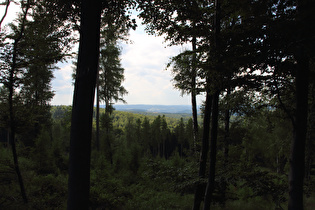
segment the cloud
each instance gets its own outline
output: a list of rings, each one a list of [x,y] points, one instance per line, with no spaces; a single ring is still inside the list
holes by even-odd
[[[157,37],[144,33],[142,24],[136,31],[131,31],[130,38],[133,44],[122,44],[123,50],[121,59],[122,61],[122,65],[125,70],[125,77],[126,79],[123,84],[129,93],[125,100],[130,104],[190,104],[190,99],[185,96],[183,97],[180,96],[180,91],[174,89],[171,81],[172,77],[170,71],[165,71],[166,65],[171,57],[176,55],[182,51],[183,47],[179,46],[167,47],[163,37]]]
[[[7,24],[13,21],[17,18],[17,14],[21,11],[19,4],[13,3],[11,2],[9,7],[8,10],[7,14],[1,26],[1,28]],[[5,10],[6,6],[1,6],[0,9],[0,18],[2,18],[5,12]]]
[[[66,62],[68,63],[59,63],[58,65],[60,69],[56,70],[55,69],[54,75],[55,77],[52,81],[53,92],[54,91],[55,91],[55,95],[51,103],[53,105],[71,105],[72,103],[73,92],[72,77],[73,66],[72,66],[71,62]]]
[[[171,72],[165,70],[166,65],[169,61],[170,57],[174,56],[183,51],[183,47],[179,46],[167,47],[167,45],[164,41],[163,37],[157,37],[144,33],[144,25],[138,24],[139,26],[136,31],[131,31],[129,37],[133,44],[121,43],[122,49],[121,61],[122,66],[125,70],[125,80],[122,85],[128,90],[129,94],[124,97],[128,104],[152,104],[179,105],[190,104],[190,97],[186,95],[181,98],[181,92],[173,88]],[[61,104],[68,105],[72,105],[73,90],[71,74],[72,74],[72,65],[69,61],[68,63],[59,64],[60,70],[55,71],[55,78],[52,83],[53,88],[55,92],[55,96],[52,102],[53,105],[57,105]]]

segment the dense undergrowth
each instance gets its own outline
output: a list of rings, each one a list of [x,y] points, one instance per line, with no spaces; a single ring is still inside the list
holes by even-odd
[[[91,177],[91,209],[191,209],[194,195],[194,187],[198,180],[196,176],[198,169],[198,162],[181,158],[177,154],[168,160],[160,158],[148,158],[136,159],[128,158],[121,160],[116,159],[113,165],[99,152],[94,152],[92,156]],[[30,155],[27,151],[20,150],[20,163],[29,199],[29,203],[25,205],[20,197],[18,184],[11,159],[11,151],[7,148],[1,147],[0,158],[1,175],[0,208],[5,209],[65,209],[67,194],[67,171],[57,167],[56,162],[45,163],[44,168],[39,167],[34,156],[30,159],[23,155]],[[242,166],[233,173],[228,173],[228,186],[225,205],[222,201],[222,179],[222,174],[218,174],[215,209],[273,209],[286,207],[287,188],[286,177],[275,174],[263,169],[250,170],[253,166]],[[306,209],[313,209],[315,201],[313,193],[308,196],[305,203]],[[132,161],[139,161],[137,170],[131,169]],[[63,156],[66,162],[67,157]]]

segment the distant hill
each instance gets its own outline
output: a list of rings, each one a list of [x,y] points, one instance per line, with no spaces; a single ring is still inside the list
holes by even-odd
[[[141,104],[131,105],[127,104],[125,105],[114,105],[114,108],[119,111],[136,112],[158,113],[170,113],[179,114],[181,113],[186,114],[190,114],[192,113],[191,106],[189,105],[147,105]],[[104,105],[100,107],[103,107],[104,109]]]

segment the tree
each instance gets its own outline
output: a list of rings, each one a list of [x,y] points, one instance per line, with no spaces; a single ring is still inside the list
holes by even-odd
[[[61,0],[61,8],[68,8],[70,12],[80,3],[80,32],[80,40],[76,76],[73,103],[71,127],[70,148],[69,188],[68,209],[88,208],[90,173],[91,140],[92,126],[93,106],[98,68],[100,41],[101,15],[102,11],[106,14],[113,14],[114,17],[123,17],[129,20],[126,9],[128,6],[132,5],[132,1],[128,0],[112,1],[98,0],[92,4],[86,0],[78,1],[65,1]]]
[[[296,109],[293,140],[291,147],[290,167],[289,182],[289,204],[288,209],[303,209],[303,190],[305,167],[305,151],[307,127],[308,109],[308,92],[309,86],[310,58],[311,54],[308,53],[308,47],[312,45],[312,41],[308,32],[308,25],[314,20],[314,16],[308,9],[315,5],[312,1],[297,0],[297,12],[296,23],[298,27],[298,34],[297,47],[294,55],[297,63],[296,82]]]
[[[170,63],[168,63],[167,68],[170,68],[172,64],[171,70],[173,75],[174,87],[182,91],[182,95],[186,93],[191,95],[192,104],[193,128],[194,136],[193,134],[194,144],[194,152],[196,152],[196,146],[198,139],[198,128],[197,111],[197,107],[196,96],[201,93],[202,85],[196,82],[201,80],[197,75],[198,70],[196,62],[197,62],[197,55],[195,44],[195,40],[193,45],[194,51],[186,51],[172,58]]]
[[[203,194],[205,190],[203,180],[205,177],[206,172],[207,156],[209,149],[209,131],[210,125],[211,111],[212,107],[213,95],[209,92],[211,91],[207,91],[206,94],[205,107],[204,105],[203,128],[202,141],[200,157],[199,161],[199,171],[198,173],[199,181],[196,186],[195,189],[194,201],[193,208],[195,210],[200,209],[201,202],[203,197]]]
[[[72,112],[70,146],[69,173],[69,186],[68,209],[89,209],[90,166],[91,146],[92,117],[93,115],[93,107],[95,91],[98,66],[100,35],[100,24],[102,4],[100,0],[95,1],[92,3],[86,0],[81,0],[81,14],[80,37],[79,51],[78,58],[74,92]]]
[[[121,101],[125,103],[123,96],[128,93],[125,88],[121,84],[124,79],[124,70],[121,66],[119,57],[121,53],[121,51],[118,46],[118,40],[127,40],[128,33],[131,28],[135,30],[136,26],[134,20],[130,20],[128,15],[124,14],[123,15],[118,11],[123,9],[125,3],[122,5],[116,5],[110,8],[111,12],[107,11],[105,13],[102,17],[101,22],[100,64],[97,79],[97,88],[96,86],[97,95],[96,104],[97,102],[96,115],[96,145],[99,150],[99,105],[100,101],[105,101],[105,114],[109,116],[113,109],[112,105],[113,101]],[[108,146],[110,147],[110,142],[108,142]]]
[[[196,96],[201,93],[200,89],[199,60],[202,56],[202,52],[199,48],[204,42],[203,37],[208,35],[208,30],[209,28],[206,21],[209,17],[208,2],[201,0],[169,1],[146,1],[138,0],[139,6],[141,12],[139,16],[145,21],[143,21],[147,26],[147,31],[152,34],[165,35],[165,40],[170,42],[170,45],[177,45],[189,42],[192,44],[192,51],[187,51],[172,58],[167,67],[171,67],[172,62],[174,64],[171,69],[174,76],[175,87],[183,92],[191,95],[192,113],[194,129],[194,142],[195,147],[198,139],[198,131],[197,108]]]
[[[113,110],[112,103],[119,101],[125,102],[123,96],[128,93],[126,89],[121,85],[124,79],[124,70],[121,66],[119,57],[120,51],[118,47],[116,42],[112,43],[110,42],[101,47],[100,53],[100,64],[97,81],[97,114],[96,118],[97,128],[97,134],[96,141],[98,150],[99,148],[99,128],[98,124],[99,120],[99,101],[105,101],[105,116],[106,114],[108,119]]]
[[[184,152],[184,147],[186,143],[185,128],[185,127],[184,123],[183,118],[181,118],[178,125],[175,128],[175,133],[177,137],[178,147],[179,156],[182,157],[183,157],[184,153],[183,150]]]
[[[10,6],[11,0],[6,0],[6,2],[1,3],[1,5],[5,5],[6,6],[4,14],[0,21],[0,29],[1,31],[1,26],[7,14],[9,6]]]
[[[151,125],[151,134],[150,145],[151,153],[153,156],[154,157],[158,156],[160,153],[161,134],[161,117],[159,114],[154,120]]]
[[[142,122],[141,127],[141,143],[140,143],[145,149],[145,154],[149,155],[149,151],[150,147],[149,142],[151,135],[151,127],[149,119],[146,116]]]
[[[28,146],[34,144],[34,140],[40,132],[41,126],[47,125],[50,119],[49,112],[49,102],[53,96],[53,92],[51,91],[50,82],[53,77],[52,71],[55,63],[63,59],[68,49],[69,39],[69,32],[68,28],[61,28],[64,24],[58,22],[48,2],[43,1],[19,1],[22,11],[18,16],[17,21],[9,24],[9,30],[3,32],[1,46],[2,50],[1,61],[1,83],[8,89],[7,102],[9,115],[8,124],[12,146],[15,147],[17,133],[24,144]],[[18,171],[18,166],[16,166],[21,188],[23,188],[21,178]],[[24,202],[28,199],[23,194]],[[17,165],[17,157],[13,157]],[[11,1],[7,1],[7,7],[8,7]],[[16,156],[16,152],[13,147],[14,156]]]
[[[15,28],[13,36],[12,34],[13,44],[12,48],[8,50],[4,56],[4,62],[1,64],[5,67],[4,69],[8,72],[0,72],[2,73],[1,77],[1,81],[4,85],[9,91],[8,95],[9,117],[8,115],[9,140],[10,144],[11,144],[14,162],[15,170],[17,174],[21,191],[21,193],[24,203],[28,202],[22,177],[19,166],[15,143],[16,129],[16,120],[14,107],[13,100],[15,92],[15,88],[19,86],[19,79],[14,76],[21,72],[21,68],[20,63],[19,56],[20,43],[23,37],[29,9],[30,9],[30,2],[29,0],[26,2],[22,2],[22,12],[19,21],[19,26]],[[4,44],[5,49],[8,44]]]
[[[60,19],[59,19],[52,13],[50,11],[49,5],[45,4],[47,2],[36,2],[32,9],[32,13],[30,15],[33,21],[27,21],[23,39],[21,41],[21,46],[23,46],[19,52],[23,55],[23,59],[27,64],[21,79],[21,89],[20,94],[23,99],[23,104],[29,108],[24,111],[28,114],[28,128],[24,130],[22,139],[25,145],[33,145],[36,138],[43,127],[50,127],[50,108],[49,103],[54,95],[51,85],[51,81],[53,78],[53,70],[57,69],[56,63],[65,59],[70,48],[70,44],[72,41],[71,32]]]
[[[121,66],[119,57],[120,51],[116,43],[112,43],[114,44],[109,44],[105,46],[101,49],[100,60],[100,71],[99,75],[100,89],[100,96],[101,100],[104,100],[107,108],[115,101],[115,102],[119,101],[126,102],[122,97],[128,93],[124,87],[120,84],[124,81],[124,70]]]

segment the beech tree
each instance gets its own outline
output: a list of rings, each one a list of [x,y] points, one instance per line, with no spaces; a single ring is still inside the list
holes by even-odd
[[[114,1],[110,1],[96,0],[93,4],[86,0],[82,0],[80,6],[80,38],[78,59],[73,100],[70,143],[69,182],[69,186],[68,209],[88,209],[89,205],[90,170],[91,143],[93,108],[97,74],[99,61],[100,43],[101,13],[103,9],[107,12],[114,12],[121,15],[126,14],[126,9],[132,2],[127,0],[123,0],[118,2]],[[130,16],[124,16],[128,19]],[[70,3],[72,4],[76,2],[75,1]]]
[[[309,33],[309,27],[314,19],[314,15],[308,8],[314,8],[314,2],[305,0],[297,0],[297,14],[296,18],[297,30],[298,30],[297,35],[296,51],[293,53],[297,63],[296,82],[296,109],[293,139],[291,147],[290,167],[289,182],[289,204],[288,209],[303,209],[303,191],[305,167],[305,150],[307,129],[308,107],[309,73],[310,75],[310,57],[315,55],[308,50],[310,46],[314,46],[314,40]]]
[[[90,171],[91,140],[92,122],[94,99],[98,66],[99,49],[100,35],[101,1],[99,0],[92,3],[86,0],[81,0],[81,7],[80,41],[76,75],[73,101],[71,127],[70,146],[69,175],[69,186],[68,209],[89,209],[89,193]]]

